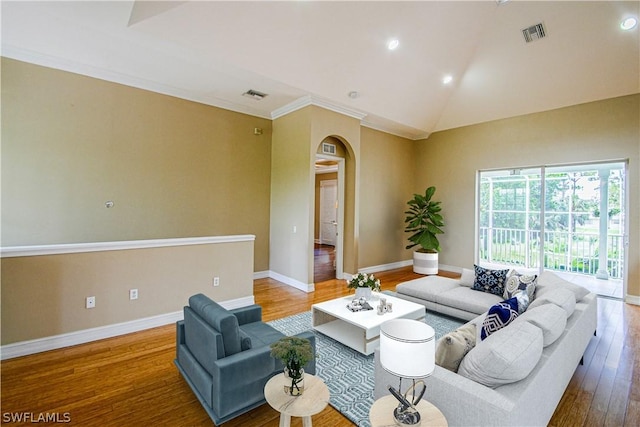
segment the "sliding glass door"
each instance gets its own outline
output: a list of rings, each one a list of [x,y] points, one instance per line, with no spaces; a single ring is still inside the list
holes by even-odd
[[[479,171],[479,194],[478,261],[490,265],[503,265],[540,270],[544,269],[582,274],[604,279],[622,279],[624,269],[624,214],[625,162],[573,165],[488,171]]]

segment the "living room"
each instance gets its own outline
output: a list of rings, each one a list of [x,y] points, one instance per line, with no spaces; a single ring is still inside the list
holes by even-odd
[[[314,291],[312,259],[312,167],[318,148],[326,136],[338,136],[346,147],[343,270],[346,275],[363,269],[386,270],[409,262],[403,223],[406,201],[415,193],[434,185],[448,221],[440,255],[441,264],[454,268],[471,267],[474,262],[476,176],[478,170],[619,160],[628,161],[628,256],[625,301],[640,304],[640,217],[632,214],[640,208],[640,103],[636,62],[634,91],[547,110],[513,116],[432,132],[428,138],[414,139],[366,126],[357,118],[329,110],[326,103],[316,102],[274,119],[251,115],[71,72],[4,54],[2,60],[2,351],[47,340],[53,347],[105,337],[117,329],[131,331],[173,322],[190,296],[203,290],[215,300],[243,306],[257,300],[254,281],[270,277],[297,288]],[[125,242],[144,242],[167,239],[169,245],[141,247],[116,246]],[[210,235],[214,238],[194,247],[181,245]],[[84,308],[87,296],[95,296],[95,309]],[[128,299],[132,287],[140,293],[137,300]],[[219,277],[219,287],[211,286],[212,277]],[[104,250],[103,242],[117,244]]]

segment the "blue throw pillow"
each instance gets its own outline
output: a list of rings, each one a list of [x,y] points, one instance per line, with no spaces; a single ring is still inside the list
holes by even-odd
[[[504,292],[505,281],[509,270],[493,270],[474,265],[475,273],[475,279],[472,288],[474,290],[490,293],[497,295],[502,296]]]
[[[506,326],[518,317],[518,303],[516,297],[503,301],[494,305],[489,309],[488,313],[483,322],[481,329],[481,340],[486,339],[491,334],[505,327]]]

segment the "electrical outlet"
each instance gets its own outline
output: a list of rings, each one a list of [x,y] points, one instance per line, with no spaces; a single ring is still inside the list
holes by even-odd
[[[95,296],[91,296],[86,298],[86,308],[89,309],[94,308],[96,304],[96,300]]]
[[[138,289],[130,289],[129,294],[130,301],[131,300],[137,300],[138,298]]]
[[[217,276],[213,278],[213,286],[216,287],[220,285],[220,281],[219,276],[218,278]]]

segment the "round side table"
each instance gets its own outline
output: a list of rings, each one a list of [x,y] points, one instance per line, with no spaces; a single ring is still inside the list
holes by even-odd
[[[303,427],[311,427],[312,423],[311,416],[320,412],[327,406],[330,396],[328,388],[320,378],[305,372],[304,379],[304,391],[302,395],[298,396],[291,396],[284,392],[284,387],[288,382],[285,380],[283,372],[271,378],[265,386],[264,392],[266,400],[270,406],[280,413],[280,427],[289,427],[291,423],[291,416],[302,417]]]
[[[393,415],[393,411],[398,405],[398,401],[393,395],[387,395],[375,401],[370,410],[370,421],[372,427],[397,427]],[[417,408],[421,417],[421,422],[420,426],[448,426],[447,420],[439,409],[431,403],[423,399],[418,403]]]

